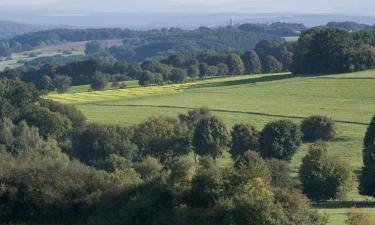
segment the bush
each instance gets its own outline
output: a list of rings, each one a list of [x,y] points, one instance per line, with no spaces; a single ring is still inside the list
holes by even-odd
[[[352,209],[347,212],[348,217],[347,222],[349,225],[373,225],[375,224],[374,220],[370,214],[361,212],[360,210],[356,209]]]
[[[352,167],[347,162],[338,160],[328,155],[327,147],[322,143],[317,143],[310,146],[309,153],[303,158],[303,162],[299,172],[299,177],[302,183],[304,193],[311,199],[317,201],[333,199],[343,197],[350,191],[353,186],[354,176]]]
[[[325,141],[333,140],[334,139],[336,135],[336,131],[335,122],[331,119],[325,116],[311,116],[311,117],[304,119],[302,123],[301,128],[303,135],[303,140],[307,142],[312,142],[320,140]]]
[[[231,134],[232,139],[231,140],[231,145],[230,152],[232,156],[233,159],[236,159],[238,157],[242,156],[246,151],[250,150],[257,151],[259,147],[259,131],[253,126],[249,124],[238,124],[233,127]]]
[[[280,120],[267,124],[260,134],[260,154],[265,158],[272,158],[282,160],[291,160],[293,156],[296,152],[301,144],[301,133],[298,125],[288,120]]]

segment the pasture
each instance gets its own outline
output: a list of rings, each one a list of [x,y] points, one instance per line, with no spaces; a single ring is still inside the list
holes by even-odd
[[[203,106],[209,107],[214,114],[226,121],[229,130],[234,123],[250,123],[261,129],[268,122],[279,119],[290,119],[299,123],[304,117],[317,114],[332,117],[337,123],[339,137],[335,141],[328,143],[331,154],[349,160],[354,168],[359,171],[362,165],[362,140],[368,123],[375,112],[375,70],[355,73],[338,75],[297,77],[289,74],[251,75],[218,78],[181,84],[147,87],[137,87],[132,81],[127,89],[117,90],[108,90],[96,92],[86,92],[87,87],[74,87],[70,93],[62,94],[53,93],[45,97],[61,102],[74,105],[86,115],[90,122],[105,123],[127,126],[133,125],[141,122],[152,116],[167,116],[176,118],[178,114],[186,112],[190,109]],[[335,203],[335,208],[331,209],[319,208],[319,210],[330,215],[330,225],[344,224],[346,217],[345,212],[350,208],[358,205],[363,206],[365,211],[375,215],[375,208],[369,207],[375,205],[375,200],[359,195],[357,190],[353,189],[349,196]],[[303,145],[292,161],[293,175],[295,177],[302,158],[307,150],[308,145]],[[222,160],[223,164],[231,160],[227,158]]]
[[[11,68],[22,66],[22,63],[18,63],[21,61],[27,61],[35,59],[40,57],[44,57],[58,55],[64,55],[63,51],[70,51],[72,55],[84,55],[85,48],[86,44],[91,41],[83,41],[79,42],[70,42],[38,48],[28,51],[12,54],[11,58],[0,60],[0,71],[1,71],[8,67]],[[107,47],[118,46],[123,44],[123,39],[108,39],[103,41]]]

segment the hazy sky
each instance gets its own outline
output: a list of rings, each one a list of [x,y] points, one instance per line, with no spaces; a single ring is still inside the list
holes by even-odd
[[[302,13],[334,13],[357,14],[373,14],[375,7],[375,0],[0,0],[0,6],[6,6],[27,8],[28,7],[40,8],[69,9],[95,11],[115,11],[138,12],[230,12],[243,12],[252,13],[275,12]]]

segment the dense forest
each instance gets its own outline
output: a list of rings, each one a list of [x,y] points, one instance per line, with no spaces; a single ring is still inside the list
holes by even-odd
[[[139,31],[115,28],[95,29],[58,29],[38,32],[17,36],[11,39],[0,41],[0,56],[8,57],[12,53],[25,51],[41,47],[68,42],[72,42],[111,39],[123,39],[125,45],[108,49],[109,53],[118,59],[125,59],[130,62],[142,61],[146,58],[154,56],[163,55],[173,52],[180,51],[205,50],[218,51],[234,50],[242,52],[245,49],[253,48],[257,42],[263,39],[276,39],[286,36],[297,36],[306,29],[302,24],[273,23],[275,24],[258,24],[254,25],[248,24],[244,24],[238,27],[223,27],[213,28],[203,27],[193,30],[184,30],[176,28],[164,28],[159,30]]]

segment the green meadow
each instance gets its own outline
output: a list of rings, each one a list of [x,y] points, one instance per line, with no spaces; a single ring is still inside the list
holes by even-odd
[[[252,75],[217,78],[180,84],[149,87],[138,87],[134,81],[128,82],[128,88],[120,90],[107,90],[96,92],[87,92],[88,86],[73,87],[69,93],[63,94],[52,93],[46,97],[61,102],[74,105],[86,115],[90,122],[113,124],[128,126],[139,123],[153,116],[167,116],[176,118],[178,114],[184,113],[193,108],[205,106],[210,108],[214,114],[226,121],[228,128],[237,123],[250,123],[261,129],[268,122],[280,119],[290,119],[299,123],[303,118],[316,114],[329,116],[337,122],[338,136],[337,140],[328,143],[331,154],[348,160],[358,173],[362,165],[362,140],[368,123],[375,112],[375,70],[355,73],[337,75],[296,77],[290,74]],[[345,224],[347,210],[358,205],[364,206],[363,210],[375,215],[375,208],[370,208],[368,202],[375,206],[375,200],[359,195],[355,187],[352,192],[345,198],[332,203],[336,207],[328,209],[318,206],[319,210],[330,215],[330,225]],[[295,177],[302,158],[307,151],[308,145],[303,145],[292,161],[293,175]],[[223,164],[230,163],[228,158],[222,160]]]

